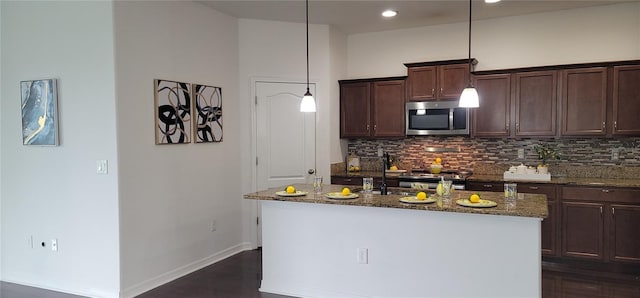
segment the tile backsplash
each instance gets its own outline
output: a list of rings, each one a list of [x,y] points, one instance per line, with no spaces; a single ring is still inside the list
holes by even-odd
[[[348,149],[349,154],[354,154],[360,157],[363,164],[377,168],[380,161],[378,154],[379,147],[392,156],[396,165],[402,169],[428,168],[436,157],[442,157],[444,168],[454,170],[461,169],[474,170],[476,163],[480,169],[487,164],[502,168],[523,163],[527,165],[536,165],[541,162],[534,149],[534,145],[549,144],[556,145],[561,155],[561,159],[548,161],[549,167],[579,167],[586,166],[611,167],[640,167],[640,138],[636,137],[622,138],[585,138],[541,139],[525,138],[519,139],[485,138],[472,138],[460,136],[418,136],[401,139],[388,139],[382,140],[360,139],[349,140]],[[445,148],[458,152],[428,152],[426,148]],[[524,158],[518,158],[518,149],[524,149]],[[617,152],[617,160],[612,159],[615,152]]]

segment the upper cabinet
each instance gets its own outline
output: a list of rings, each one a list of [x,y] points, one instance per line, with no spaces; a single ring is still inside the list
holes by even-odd
[[[459,60],[453,60],[432,62],[414,63],[408,63],[404,65],[408,67],[407,74],[407,101],[422,101],[445,100],[458,100],[462,91],[467,85],[469,73],[469,63],[468,59],[461,59]],[[478,62],[474,59],[472,59],[472,66]]]
[[[604,136],[606,133],[607,83],[607,67],[594,67],[592,68],[582,68],[563,70],[562,73],[562,123],[561,134],[572,136]]]
[[[472,110],[472,125],[471,132],[473,136],[480,137],[504,137],[509,136],[511,92],[510,88],[511,84],[511,74],[494,74],[492,75],[482,75],[474,76],[474,84],[480,97],[480,107]]]
[[[405,113],[404,107],[405,99],[405,77],[387,78],[360,80],[340,80],[340,138],[379,137],[404,137]]]
[[[501,74],[479,75],[474,77],[474,85],[478,92],[480,100],[480,108],[473,109],[472,126],[472,135],[478,137],[511,137],[556,136],[557,100],[557,71],[533,71],[531,72],[519,72],[511,74]]]
[[[514,73],[515,90],[514,95],[515,115],[514,120],[515,129],[514,134],[519,137],[534,136],[555,136],[557,131],[556,129],[557,109],[557,71],[539,71],[535,72]]]
[[[634,65],[632,66],[615,66],[613,69],[613,93],[612,97],[613,105],[613,126],[612,135],[640,135],[640,65]]]

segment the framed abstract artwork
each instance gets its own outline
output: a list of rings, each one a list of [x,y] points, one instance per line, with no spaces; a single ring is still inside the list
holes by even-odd
[[[155,118],[155,134],[156,144],[182,144],[191,142],[191,85],[188,83],[155,79],[154,84]]]
[[[221,142],[223,137],[222,106],[222,91],[220,87],[206,86],[208,85],[193,84],[194,118],[194,123],[193,127],[194,131],[194,139],[196,143]]]
[[[44,80],[20,81],[21,97],[22,127],[23,145],[58,146],[58,126],[57,103],[57,83],[56,79],[42,79]]]

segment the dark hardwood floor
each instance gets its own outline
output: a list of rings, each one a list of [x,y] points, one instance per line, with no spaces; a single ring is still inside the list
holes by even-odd
[[[261,279],[261,250],[253,250],[243,252],[142,294],[136,298],[263,298],[289,298],[289,296],[262,293],[258,291]],[[621,278],[604,274],[597,276],[590,276],[553,270],[543,270],[542,286],[543,298],[640,298],[640,281],[639,277],[627,278]],[[2,282],[0,286],[0,298],[82,298],[78,296]]]

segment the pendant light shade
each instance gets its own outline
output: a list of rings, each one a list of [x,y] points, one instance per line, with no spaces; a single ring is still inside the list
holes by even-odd
[[[309,85],[309,29],[308,4],[308,0],[306,0],[306,46],[307,78],[307,88],[306,92],[303,97],[301,102],[300,109],[301,112],[316,112],[316,105],[315,100],[310,92]]]
[[[466,88],[462,92],[459,102],[459,107],[468,108],[475,108],[479,107],[479,97],[476,89],[473,87],[471,77],[472,64],[471,55],[471,31],[472,9],[472,2],[473,1],[469,0],[469,20],[468,43],[468,61],[469,65],[468,84]]]

